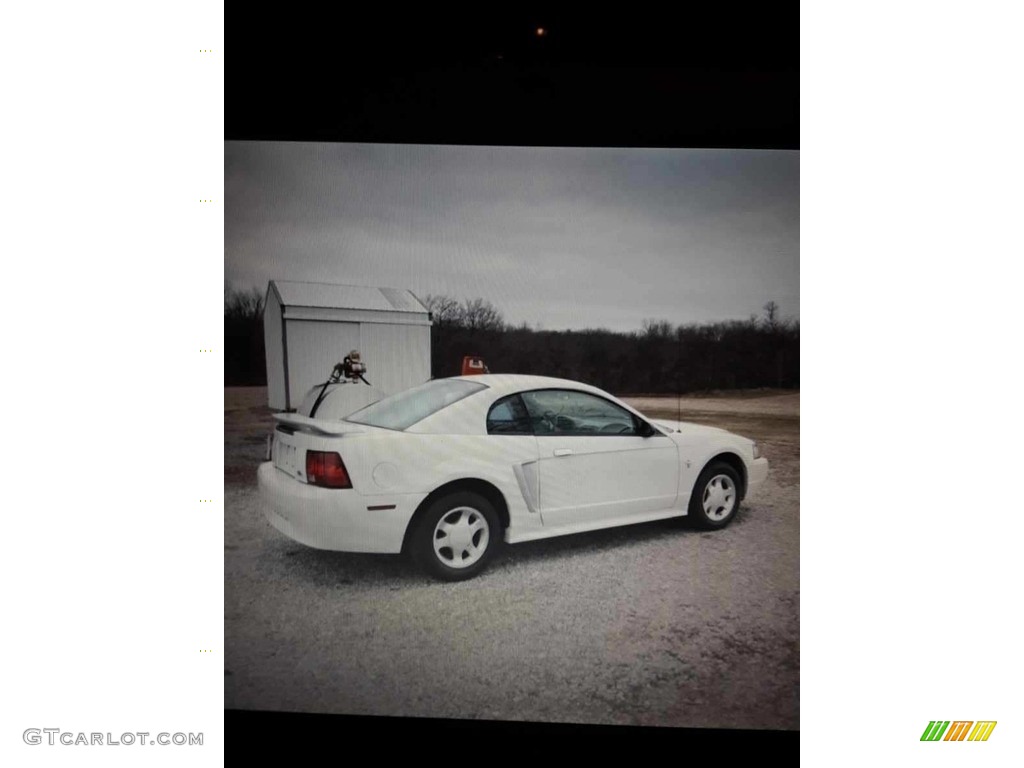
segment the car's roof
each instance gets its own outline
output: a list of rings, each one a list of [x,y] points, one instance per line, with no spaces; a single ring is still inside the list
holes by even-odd
[[[494,394],[502,394],[531,389],[558,388],[572,389],[595,392],[602,392],[597,387],[580,382],[566,379],[526,374],[478,374],[452,377],[451,378],[481,383],[493,390]]]

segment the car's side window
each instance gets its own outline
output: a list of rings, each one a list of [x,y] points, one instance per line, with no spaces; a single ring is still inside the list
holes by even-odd
[[[515,394],[500,399],[491,406],[487,418],[487,434],[533,434],[533,427],[526,408],[519,395]]]
[[[525,392],[521,394],[535,432],[540,435],[638,435],[639,422],[630,412],[600,397],[579,391],[550,389]]]

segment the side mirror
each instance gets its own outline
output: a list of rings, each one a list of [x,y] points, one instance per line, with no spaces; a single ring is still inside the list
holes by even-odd
[[[647,438],[658,434],[658,432],[652,425],[645,421],[639,421],[637,432],[641,437]]]

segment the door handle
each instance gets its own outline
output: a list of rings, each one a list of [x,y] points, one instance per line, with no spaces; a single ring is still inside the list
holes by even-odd
[[[561,457],[568,456],[573,454],[573,449],[554,449],[553,453],[555,457]]]

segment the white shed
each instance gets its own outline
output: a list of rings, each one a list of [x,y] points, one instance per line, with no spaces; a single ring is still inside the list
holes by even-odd
[[[391,394],[427,381],[431,375],[431,324],[429,312],[410,290],[274,280],[268,286],[264,315],[264,326],[269,406],[272,410],[297,410],[310,388],[327,380],[334,366],[352,350],[359,350],[368,369],[366,376],[376,394]]]

